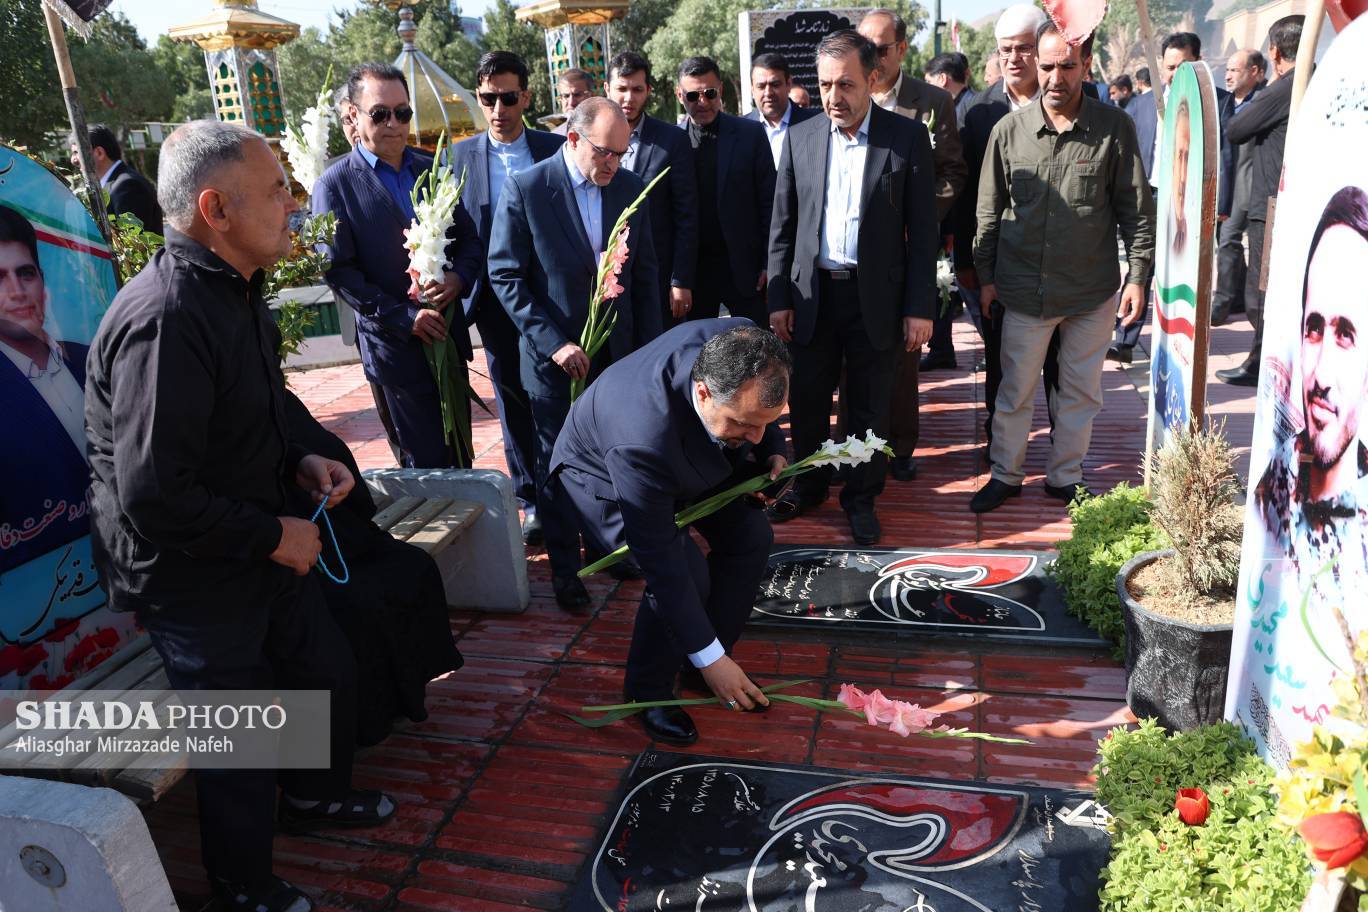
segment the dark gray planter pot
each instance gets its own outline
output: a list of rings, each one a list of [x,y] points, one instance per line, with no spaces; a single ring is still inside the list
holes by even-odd
[[[1127,673],[1127,703],[1137,718],[1154,717],[1167,729],[1179,732],[1222,720],[1233,630],[1231,625],[1194,625],[1148,611],[1129,596],[1126,581],[1138,570],[1173,550],[1141,553],[1122,566],[1115,583],[1122,610],[1126,636],[1125,665]]]

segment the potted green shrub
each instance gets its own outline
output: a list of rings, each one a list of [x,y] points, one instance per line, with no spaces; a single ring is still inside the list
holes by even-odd
[[[1143,490],[1121,482],[1111,490],[1098,496],[1077,499],[1069,507],[1072,531],[1070,538],[1058,544],[1056,560],[1048,565],[1046,571],[1062,589],[1070,612],[1097,630],[1099,634],[1117,643],[1116,657],[1123,660],[1124,624],[1116,595],[1116,573],[1135,555],[1166,547],[1167,541],[1150,520],[1150,503]]]
[[[1219,427],[1174,432],[1150,462],[1151,519],[1171,543],[1171,549],[1136,555],[1119,572],[1114,583],[1124,622],[1128,704],[1137,717],[1153,716],[1168,729],[1183,730],[1219,721],[1223,715],[1244,514],[1235,501],[1239,488],[1233,469],[1234,456]]]

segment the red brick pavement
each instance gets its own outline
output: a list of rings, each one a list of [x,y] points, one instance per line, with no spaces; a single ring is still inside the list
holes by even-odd
[[[622,776],[649,740],[631,721],[589,732],[558,715],[584,704],[616,702],[640,583],[593,582],[594,612],[582,618],[565,615],[553,603],[543,554],[528,553],[533,599],[527,613],[513,616],[455,612],[450,620],[467,665],[429,687],[429,719],[358,755],[357,784],[389,790],[401,804],[395,821],[375,830],[276,838],[277,871],[309,891],[324,909],[354,912],[503,912],[560,907],[607,818]],[[737,648],[738,661],[763,683],[798,677],[814,679],[798,692],[831,696],[841,681],[879,688],[945,713],[949,724],[1033,739],[1030,746],[898,738],[854,722],[782,705],[759,717],[706,708],[693,713],[701,733],[696,753],[906,774],[1087,787],[1096,739],[1112,726],[1132,721],[1124,702],[1124,671],[1104,652],[955,641],[891,646],[828,644],[807,632],[754,631]],[[968,498],[987,477],[981,454],[981,377],[968,369],[979,353],[973,329],[964,320],[955,328],[961,368],[924,375],[919,479],[907,484],[890,482],[880,505],[887,546],[1046,548],[1069,533],[1067,512],[1040,489],[1047,437],[1041,398],[1027,459],[1028,487],[1021,498],[982,518],[967,511]],[[291,374],[290,383],[322,422],[351,445],[363,469],[393,464],[358,365]],[[1144,368],[1139,363],[1126,371],[1109,364],[1104,376],[1105,400],[1085,470],[1094,489],[1133,479],[1144,437]],[[147,815],[168,874],[184,908],[200,908],[206,893],[199,862],[193,782],[188,778]],[[1225,387],[1211,380],[1212,413],[1226,417],[1231,441],[1245,455],[1252,423],[1253,390]],[[781,541],[846,544],[849,530],[835,502],[779,530]],[[1251,335],[1244,321],[1213,333],[1211,371],[1237,362]],[[474,430],[479,466],[503,469],[498,422],[478,415]],[[477,377],[476,388],[492,404],[488,381]]]

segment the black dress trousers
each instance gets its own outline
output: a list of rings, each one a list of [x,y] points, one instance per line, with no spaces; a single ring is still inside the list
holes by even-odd
[[[793,367],[790,402],[791,435],[795,459],[806,458],[831,436],[832,398],[845,366],[849,434],[862,438],[868,429],[881,438],[888,438],[900,326],[892,323],[883,330],[895,343],[882,350],[874,348],[862,315],[855,271],[846,279],[834,279],[825,270],[820,273],[818,313],[810,342],[791,344]],[[870,463],[850,468],[850,476],[841,492],[841,505],[848,511],[859,508],[871,508],[884,486],[887,457],[878,453]],[[798,475],[794,488],[805,501],[825,498],[831,477],[830,466]]]
[[[299,689],[331,691],[329,727],[330,768],[313,770],[195,770],[203,862],[209,875],[258,887],[267,883],[272,869],[272,842],[277,781],[291,795],[302,800],[332,800],[349,791],[356,732],[357,679],[352,650],[329,611],[316,575],[298,577],[286,568],[272,564],[256,572],[250,583],[253,593],[230,611],[189,606],[137,613],[164,662],[170,685],[183,694],[204,690]]]

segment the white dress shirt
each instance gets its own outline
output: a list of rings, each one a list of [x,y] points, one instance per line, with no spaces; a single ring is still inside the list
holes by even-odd
[[[887,93],[880,95],[876,93],[872,96],[875,103],[885,110],[890,111],[895,111],[898,97],[904,77],[900,69],[899,74],[894,86]]]
[[[572,157],[572,152],[568,145],[564,147],[563,158],[569,174],[582,224],[597,262],[603,247],[602,198],[601,188],[584,176]]]
[[[115,174],[116,170],[122,166],[122,160],[117,160],[111,166],[99,180],[100,186],[103,188],[107,187]]]
[[[534,162],[525,130],[511,143],[503,143],[495,140],[492,136],[488,137],[488,148],[487,163],[489,178],[489,196],[491,205],[497,204],[505,181],[510,177],[533,166]]]
[[[868,149],[868,135],[872,111],[871,107],[853,139],[848,137],[835,123],[831,122],[828,154],[826,192],[821,227],[817,266],[824,269],[844,269],[856,265],[861,208],[863,196],[863,176]]]
[[[636,174],[636,163],[641,142],[641,131],[645,121],[645,115],[643,114],[635,127],[630,131],[628,149],[621,159],[621,167]]]
[[[787,106],[777,125],[771,125],[761,112],[760,119],[761,123],[765,130],[769,140],[775,165],[778,169],[785,138],[789,126],[794,105],[790,102]]]
[[[49,355],[46,368],[39,368],[33,360],[1,341],[0,349],[29,380],[56,418],[60,421],[78,452],[84,459],[86,452],[86,438],[84,426],[84,396],[82,388],[65,364],[60,347],[49,340]]]

